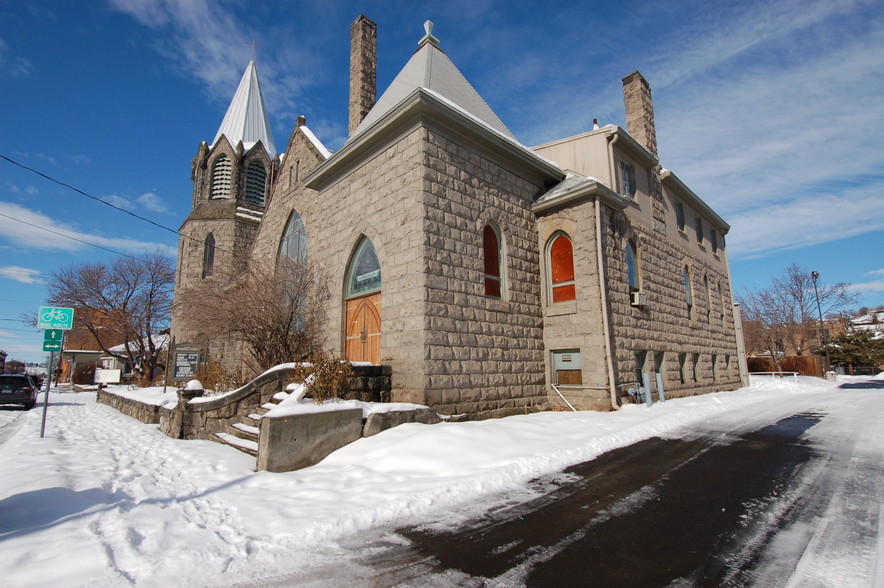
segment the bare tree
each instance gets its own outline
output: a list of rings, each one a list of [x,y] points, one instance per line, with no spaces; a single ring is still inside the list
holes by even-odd
[[[150,380],[155,370],[164,366],[164,353],[158,335],[169,326],[175,272],[173,259],[164,254],[156,252],[139,259],[120,257],[109,264],[101,262],[69,266],[54,273],[48,287],[50,304],[76,308],[75,322],[90,333],[104,353],[129,362],[141,381],[146,382]],[[113,350],[122,341],[123,351]]]
[[[787,354],[809,355],[813,344],[819,335],[819,310],[821,309],[824,316],[842,309],[857,301],[857,296],[849,291],[846,283],[827,284],[818,282],[819,308],[811,273],[794,263],[786,267],[782,276],[773,278],[770,287],[743,293],[738,297],[744,321],[744,331],[747,347],[759,351],[769,352],[778,369],[780,369],[780,359]]]
[[[327,280],[312,264],[281,257],[273,268],[255,265],[232,279],[216,278],[184,292],[177,303],[183,303],[188,309],[187,323],[204,325],[213,337],[231,336],[245,343],[250,353],[246,360],[255,371],[259,372],[279,364],[301,359],[321,348],[322,325],[327,319],[326,304],[328,297]]]

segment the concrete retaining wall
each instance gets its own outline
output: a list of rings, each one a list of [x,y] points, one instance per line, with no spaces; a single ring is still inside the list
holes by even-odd
[[[257,469],[275,472],[285,472],[310,466],[316,464],[332,452],[360,438],[362,434],[362,409],[349,409],[345,410],[301,414],[282,417],[265,417],[260,420],[260,439],[257,463]]]

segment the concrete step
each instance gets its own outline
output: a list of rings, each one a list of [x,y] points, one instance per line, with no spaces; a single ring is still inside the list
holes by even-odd
[[[243,423],[254,427],[260,427],[260,420],[263,416],[261,414],[253,413],[243,418]]]
[[[218,432],[214,434],[221,442],[250,455],[257,457],[258,453],[258,443],[255,441],[247,440],[231,434]]]
[[[243,423],[235,423],[230,426],[230,433],[243,439],[253,441],[257,443],[259,440],[259,431],[258,427],[253,426]]]

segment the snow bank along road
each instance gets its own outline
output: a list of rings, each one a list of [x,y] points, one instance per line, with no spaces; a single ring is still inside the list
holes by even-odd
[[[52,393],[46,438],[39,439],[40,411],[0,411],[0,561],[4,586],[43,586],[386,585],[514,585],[540,583],[542,563],[564,557],[594,533],[563,517],[570,539],[523,552],[504,570],[445,568],[440,546],[461,527],[495,509],[499,521],[533,499],[544,505],[545,495],[604,469],[605,459],[556,474],[609,451],[651,438],[649,455],[676,438],[701,448],[715,479],[718,448],[753,440],[749,432],[801,413],[797,421],[784,421],[797,438],[794,474],[734,505],[734,539],[723,543],[728,581],[738,584],[815,586],[884,586],[884,541],[880,527],[884,462],[884,389],[844,389],[810,378],[795,384],[772,382],[748,389],[672,401],[650,407],[631,407],[616,413],[547,413],[472,423],[402,426],[343,448],[316,466],[288,474],[255,473],[252,458],[212,442],[176,441],[95,401],[93,393]],[[665,488],[648,483],[587,517],[599,529],[619,512],[635,513],[658,500]],[[640,567],[662,538],[651,529],[641,529],[615,548]],[[521,553],[517,545],[489,546],[490,554]],[[687,459],[678,471],[688,471],[698,459]],[[751,576],[732,571],[749,568]]]

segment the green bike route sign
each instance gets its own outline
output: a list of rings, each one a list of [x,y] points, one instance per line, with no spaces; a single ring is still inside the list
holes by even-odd
[[[40,307],[38,314],[38,319],[37,328],[48,329],[57,329],[68,330],[72,328],[74,312],[74,308]]]

